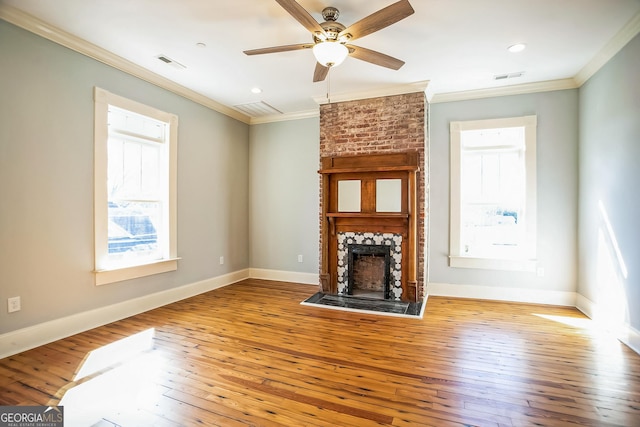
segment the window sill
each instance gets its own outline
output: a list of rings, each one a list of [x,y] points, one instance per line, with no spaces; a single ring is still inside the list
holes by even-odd
[[[506,259],[484,258],[467,257],[457,256],[449,256],[449,267],[462,268],[487,269],[492,270],[515,271],[532,272],[536,272],[537,260],[533,259]]]
[[[177,261],[181,258],[173,258],[150,263],[125,267],[119,268],[98,270],[94,271],[95,275],[95,282],[96,286],[123,281],[136,278],[173,271],[177,270]]]

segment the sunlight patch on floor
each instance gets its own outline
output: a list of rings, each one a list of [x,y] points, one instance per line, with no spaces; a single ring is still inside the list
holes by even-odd
[[[548,315],[532,313],[534,314],[532,315],[542,318],[563,324],[569,326],[582,329],[595,329],[594,322],[590,319],[586,317],[576,317],[566,316]]]
[[[81,379],[113,366],[152,348],[153,346],[153,339],[156,329],[152,328],[119,340],[90,352],[85,359],[80,369],[73,380],[77,381]]]
[[[148,425],[150,413],[142,408],[153,408],[166,389],[155,382],[166,370],[166,360],[157,353],[151,351],[153,344],[154,329],[149,329],[100,348],[90,353],[76,377],[79,383],[67,390],[60,402],[65,408],[65,421],[70,425],[93,426],[105,420],[116,422],[124,420],[133,425]]]
[[[593,353],[596,357],[597,363],[601,363],[608,366],[618,360],[622,359],[622,349],[624,345],[617,339],[617,337],[607,324],[585,317],[548,315],[532,313],[534,316],[555,322],[580,330],[580,332],[590,337]],[[601,379],[594,379],[598,383]]]

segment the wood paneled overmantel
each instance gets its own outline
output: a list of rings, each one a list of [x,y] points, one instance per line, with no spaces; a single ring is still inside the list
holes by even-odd
[[[405,301],[417,301],[419,294],[417,290],[417,235],[418,213],[417,175],[419,171],[419,154],[413,151],[385,154],[376,154],[321,157],[322,196],[321,227],[321,260],[320,283],[324,293],[338,294],[338,234],[347,232],[364,233],[389,233],[402,235],[401,283],[402,291],[401,299]],[[339,188],[341,180],[359,183],[359,208],[354,211],[339,209]],[[388,180],[399,184],[399,189],[397,208],[392,212],[380,210],[381,201],[377,200],[379,183]]]

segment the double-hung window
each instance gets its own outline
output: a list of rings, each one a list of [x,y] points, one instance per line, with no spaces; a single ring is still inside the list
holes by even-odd
[[[94,93],[95,105],[95,260],[96,284],[103,284],[170,271],[177,270],[176,226],[176,169],[177,117],[173,115],[96,88]]]
[[[536,115],[513,118],[450,122],[451,181],[450,266],[457,267],[535,271],[536,257]]]

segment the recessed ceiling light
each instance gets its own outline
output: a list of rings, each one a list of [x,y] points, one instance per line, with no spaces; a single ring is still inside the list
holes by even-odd
[[[515,44],[508,47],[508,51],[514,53],[520,52],[524,50],[526,47],[526,45],[522,43],[517,43],[519,44]]]
[[[251,89],[251,92],[255,94],[263,93],[262,92],[262,90],[260,88],[256,87],[255,87]]]
[[[196,46],[200,48],[205,48],[206,46],[206,44],[201,42],[197,42],[199,43],[196,43]]]

